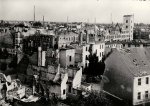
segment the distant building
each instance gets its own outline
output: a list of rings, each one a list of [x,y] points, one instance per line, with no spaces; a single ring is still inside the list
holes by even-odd
[[[104,33],[106,43],[108,40],[109,42],[114,41],[132,41],[133,39],[133,35],[134,21],[134,16],[132,15],[124,15],[123,18],[123,25],[118,24],[118,23],[115,25],[110,26],[107,28],[105,28]]]
[[[22,47],[23,45],[23,36],[21,32],[16,32],[15,35],[15,47]]]
[[[32,36],[30,36],[24,39],[23,42],[23,46],[24,52],[31,51],[37,51],[38,47],[40,46],[45,50],[47,50],[47,48],[53,48],[55,43],[54,42],[54,38],[55,40],[54,35],[46,35],[38,34],[38,33]]]
[[[134,21],[134,15],[124,15],[123,19],[124,29],[127,31],[129,31],[129,40],[132,41],[133,39],[133,35]]]
[[[120,42],[106,42],[105,44],[105,48],[113,48],[122,49],[123,48],[123,44]]]
[[[79,34],[73,32],[69,32],[65,31],[66,32],[59,32],[61,33],[57,35],[56,41],[58,45],[59,48],[65,47],[69,45],[74,42],[78,42],[79,40]]]
[[[144,104],[148,102],[150,102],[150,85],[149,81],[150,77],[150,64],[149,60],[150,56],[150,52],[149,48],[138,47],[134,47],[134,48],[123,49],[119,50],[115,49],[113,51],[110,55],[106,60],[105,63],[106,63],[106,67],[104,75],[105,76],[108,78],[104,85],[104,90],[105,90],[115,96],[126,101],[126,103],[128,103],[134,105]]]

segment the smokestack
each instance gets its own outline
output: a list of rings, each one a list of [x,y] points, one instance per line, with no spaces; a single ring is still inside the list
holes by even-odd
[[[38,47],[38,66],[41,66],[42,64],[42,48],[40,47]]]
[[[44,15],[43,17],[43,26],[44,24]]]
[[[34,23],[35,21],[35,4],[34,6]]]
[[[113,26],[113,17],[111,12],[111,23]]]

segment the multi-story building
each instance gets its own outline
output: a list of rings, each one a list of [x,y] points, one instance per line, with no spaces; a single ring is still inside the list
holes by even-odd
[[[81,63],[81,66],[84,68],[88,66],[89,62],[88,58],[90,54],[90,53],[95,54],[96,54],[97,58],[98,56],[98,61],[101,61],[104,54],[105,48],[105,42],[103,41],[99,41],[101,42],[90,43],[92,44],[86,44],[79,46],[76,47],[76,52],[75,56],[76,60],[75,58],[76,63]]]
[[[124,15],[123,19],[123,23],[124,24],[120,25],[117,23],[115,26],[113,25],[110,27],[104,30],[105,41],[108,42],[106,41],[111,41],[109,42],[114,41],[132,41],[133,39],[133,35],[134,21],[134,16],[132,15]]]
[[[59,48],[68,46],[69,45],[74,42],[74,43],[79,41],[79,34],[78,34],[74,32],[70,32],[64,31],[65,32],[60,32],[62,33],[58,34],[57,39],[57,41],[56,41],[58,45]]]
[[[113,48],[122,49],[123,48],[123,44],[120,42],[106,42],[105,45],[106,48]]]
[[[105,90],[110,93],[116,97],[121,100],[125,100],[128,105],[135,105],[144,104],[148,102],[150,102],[150,70],[150,62],[149,60],[150,56],[150,52],[149,48],[137,47],[133,47],[135,48],[131,48],[116,50],[118,49],[113,49],[113,51],[110,55],[106,60],[105,62],[106,64],[106,69],[104,75],[105,76],[108,78],[104,85],[104,90]]]
[[[72,49],[66,48],[64,49],[60,49],[59,54],[59,58],[60,64],[62,67],[75,66],[75,49]]]
[[[21,32],[16,32],[15,35],[15,46],[19,46],[18,47],[22,46],[23,42],[23,36]]]
[[[131,40],[133,40],[133,35],[134,21],[134,15],[124,15],[123,20],[123,24],[124,24],[123,28],[127,31],[129,32],[129,40],[133,41]]]
[[[37,51],[38,47],[40,46],[45,50],[47,50],[47,48],[53,48],[55,43],[54,40],[55,39],[54,35],[46,35],[40,34],[36,34],[32,36],[30,36],[28,37],[23,40],[23,48],[25,52],[30,50],[33,51]]]

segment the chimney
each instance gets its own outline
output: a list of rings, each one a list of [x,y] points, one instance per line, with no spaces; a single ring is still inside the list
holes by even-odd
[[[88,45],[89,41],[89,37],[87,29],[86,31],[86,42]]]
[[[46,58],[46,51],[42,51],[42,61],[41,59],[42,63],[42,66],[45,66]]]
[[[59,57],[60,59],[59,53],[59,49],[57,49],[56,52],[56,60],[58,64],[59,62]]]
[[[58,64],[58,68],[57,73],[60,74],[60,64]]]
[[[79,36],[80,38],[79,37],[80,45],[82,45],[83,40],[83,35],[81,31]]]
[[[41,66],[42,64],[42,48],[40,47],[38,47],[38,66]]]

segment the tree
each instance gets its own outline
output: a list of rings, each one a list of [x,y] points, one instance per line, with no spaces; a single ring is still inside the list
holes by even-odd
[[[102,92],[90,91],[92,92],[87,92],[88,96],[86,97],[83,96],[83,95],[76,99],[74,98],[68,98],[63,102],[65,103],[72,106],[111,106],[111,101],[107,98],[106,97],[105,93],[101,91]]]
[[[9,54],[6,48],[5,48],[3,52],[4,59],[7,59],[9,55]]]
[[[32,26],[37,27],[41,27],[42,26],[41,22],[36,22],[32,24],[34,25]]]
[[[9,65],[9,68],[16,68],[17,66],[17,61],[18,59],[16,54],[13,58],[13,59]]]
[[[89,66],[86,68],[85,69],[85,73],[87,76],[87,80],[88,82],[92,80],[92,81],[96,79],[93,77],[97,77],[98,75],[98,77],[102,75],[103,75],[105,69],[105,65],[104,61],[99,61],[97,56],[95,55],[97,54],[90,54],[88,58],[89,62]]]
[[[108,100],[103,92],[99,92],[94,91],[90,92],[89,96],[79,100],[82,100],[80,102],[85,106],[110,106],[111,105],[110,100]]]
[[[54,49],[58,49],[58,44],[55,44],[54,47]]]
[[[1,47],[0,50],[0,59],[2,59],[3,55],[2,57],[3,53]]]
[[[95,81],[93,82],[97,81],[96,82],[101,80],[101,74],[102,76],[105,70],[105,61],[110,55],[113,51],[112,49],[106,54],[103,56],[101,61],[98,60],[98,56],[95,55],[97,54],[92,54],[92,46],[90,46],[89,50],[90,54],[88,58],[87,58],[89,61],[89,66],[84,69],[84,73],[86,74],[86,80],[87,82],[91,82]]]
[[[7,64],[5,63],[1,63],[1,65],[0,69],[3,71],[5,71],[7,68]]]

